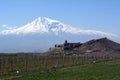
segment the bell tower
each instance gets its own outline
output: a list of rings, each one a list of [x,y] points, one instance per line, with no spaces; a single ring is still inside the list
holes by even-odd
[[[65,40],[65,44],[67,44],[67,40]]]

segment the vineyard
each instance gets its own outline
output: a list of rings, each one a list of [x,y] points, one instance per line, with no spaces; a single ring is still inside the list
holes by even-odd
[[[84,56],[80,56],[70,55],[64,56],[56,55],[46,56],[42,56],[38,54],[1,54],[0,57],[0,74],[1,76],[10,75],[15,75],[17,70],[18,71],[21,73],[25,73],[27,74],[31,71],[46,71],[58,68],[70,66],[76,65],[91,64],[97,63],[102,61],[105,62],[109,60],[112,60],[113,58],[114,57],[106,56],[99,56],[101,57],[95,56],[90,56],[92,57]]]

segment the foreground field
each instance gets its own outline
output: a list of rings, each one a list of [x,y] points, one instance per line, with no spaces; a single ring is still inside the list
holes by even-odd
[[[25,77],[23,74],[22,78],[19,78],[19,80],[120,80],[120,60],[113,60],[115,61],[102,62],[94,64],[77,65],[76,66],[66,67],[56,69],[47,71],[40,72],[38,71],[39,72],[34,72],[29,75],[25,75]]]

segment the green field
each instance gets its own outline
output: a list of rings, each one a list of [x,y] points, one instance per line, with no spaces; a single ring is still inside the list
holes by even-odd
[[[112,61],[105,62],[101,62],[94,64],[89,64],[79,65],[67,67],[63,67],[54,69],[46,70],[48,71],[44,71],[38,72],[40,71],[31,72],[28,74],[22,73],[20,74],[21,78],[17,78],[16,80],[120,80],[120,60],[114,60]],[[13,80],[14,76],[13,79],[11,76],[10,78],[8,77],[7,79],[11,80],[10,79]]]
[[[19,54],[14,55],[1,55],[0,58],[0,80],[120,80],[120,76],[119,78],[120,72],[120,59],[114,57],[112,58],[107,56],[97,57],[78,56],[40,56],[36,54]],[[17,69],[20,73],[17,76],[16,73]],[[94,64],[92,63],[95,59],[96,63]]]

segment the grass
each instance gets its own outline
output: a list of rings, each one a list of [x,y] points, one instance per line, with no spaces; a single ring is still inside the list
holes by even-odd
[[[115,60],[113,61],[109,61],[105,63],[106,62],[102,62],[94,64],[90,64],[80,65],[68,67],[59,68],[54,70],[43,71],[41,72],[37,71],[27,75],[23,75],[23,77],[16,80],[120,80],[120,60]]]

